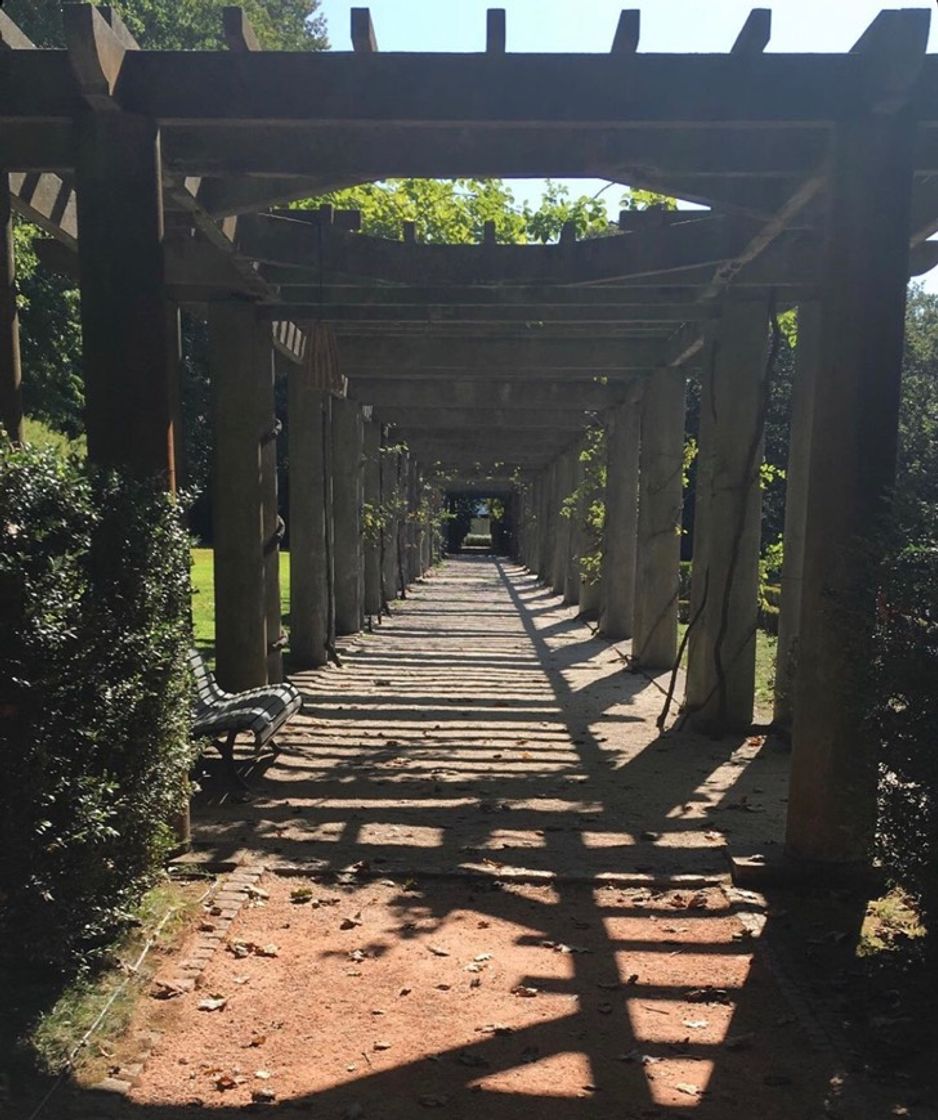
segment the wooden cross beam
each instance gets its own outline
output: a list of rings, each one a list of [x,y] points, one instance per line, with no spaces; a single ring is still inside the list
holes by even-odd
[[[352,375],[349,382],[349,394],[363,403],[369,403],[379,410],[385,408],[408,408],[418,403],[420,407],[511,410],[532,414],[538,410],[551,410],[599,412],[620,402],[630,391],[633,382],[624,380],[607,383],[591,380],[575,382],[541,379],[505,379],[456,377],[432,381],[420,379],[392,379]]]

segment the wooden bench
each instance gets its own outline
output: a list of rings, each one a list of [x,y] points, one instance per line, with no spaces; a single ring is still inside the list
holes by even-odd
[[[229,776],[241,786],[246,785],[235,770],[234,757],[235,740],[239,733],[248,732],[254,736],[255,754],[272,742],[274,734],[295,714],[302,709],[302,697],[296,688],[288,682],[273,684],[237,693],[229,693],[221,689],[199,653],[192,649],[188,658],[193,680],[192,713],[192,733],[195,738],[210,737],[222,756]]]

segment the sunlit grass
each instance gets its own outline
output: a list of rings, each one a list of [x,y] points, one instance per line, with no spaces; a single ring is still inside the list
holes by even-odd
[[[193,548],[191,574],[193,595],[192,601],[193,626],[196,645],[210,663],[214,663],[215,624],[213,550],[209,548]],[[281,608],[285,629],[288,629],[288,620],[290,589],[289,554],[281,550],[280,557],[280,578]]]

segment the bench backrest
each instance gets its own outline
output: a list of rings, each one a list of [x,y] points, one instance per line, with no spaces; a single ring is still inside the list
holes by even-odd
[[[225,698],[226,694],[218,685],[213,675],[206,665],[198,651],[191,649],[189,655],[189,664],[192,674],[194,699],[197,704],[202,706],[209,705]]]

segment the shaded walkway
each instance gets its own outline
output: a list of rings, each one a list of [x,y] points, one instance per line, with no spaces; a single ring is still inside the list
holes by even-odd
[[[783,761],[755,743],[655,737],[661,693],[655,683],[625,673],[620,652],[597,638],[524,570],[493,559],[464,557],[446,562],[375,634],[357,639],[345,652],[345,667],[300,677],[311,710],[285,737],[281,754],[249,775],[258,795],[248,807],[204,793],[195,820],[199,860],[267,865],[261,891],[221,937],[194,992],[141,1003],[133,1028],[159,1040],[131,1095],[113,1111],[124,1120],[183,1120],[209,1112],[350,1120],[406,1120],[438,1108],[454,1118],[643,1120],[694,1115],[706,1120],[798,1120],[821,1115],[860,1118],[865,1111],[803,1004],[790,1003],[756,945],[769,914],[761,899],[727,885],[721,835],[749,852],[780,824]],[[98,1093],[73,1095],[74,1116],[101,1115]],[[197,946],[196,934],[164,971],[169,981]],[[215,1013],[198,1009],[206,993],[226,1001]],[[239,954],[235,942],[275,950]],[[250,1103],[258,1085],[270,1095],[263,1105]]]
[[[260,859],[269,865],[338,870],[365,859],[378,871],[423,874],[466,872],[638,880],[658,875],[722,876],[724,837],[742,854],[766,849],[781,834],[786,758],[752,739],[705,740],[688,734],[658,738],[653,724],[662,703],[661,686],[625,671],[621,651],[599,639],[530,574],[508,562],[467,556],[449,560],[372,635],[357,637],[344,652],[344,667],[298,675],[308,711],[282,737],[279,757],[263,760],[248,776],[257,796],[248,807],[208,792],[195,807],[196,856],[217,865]]]

